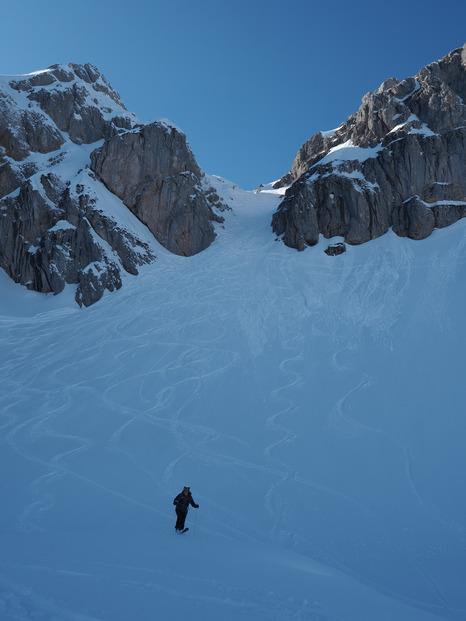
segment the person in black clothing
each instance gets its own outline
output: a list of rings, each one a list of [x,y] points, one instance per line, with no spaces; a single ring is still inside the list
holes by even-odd
[[[182,531],[185,527],[185,521],[188,511],[190,503],[196,510],[200,506],[195,503],[191,493],[189,487],[185,486],[182,492],[177,495],[173,501],[176,508],[177,521],[176,522],[175,529],[177,532]]]

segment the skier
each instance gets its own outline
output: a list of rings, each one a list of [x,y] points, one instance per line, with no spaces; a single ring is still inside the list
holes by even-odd
[[[190,490],[189,486],[185,486],[182,492],[177,495],[173,501],[173,503],[176,507],[176,511],[177,519],[175,527],[176,532],[186,532],[187,528],[185,528],[185,521],[190,503],[195,509],[199,508],[199,505],[195,503]]]

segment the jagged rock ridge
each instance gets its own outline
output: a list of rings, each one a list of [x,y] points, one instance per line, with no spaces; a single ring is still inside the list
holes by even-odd
[[[218,197],[208,185],[190,150],[183,133],[165,123],[139,124],[135,116],[127,111],[118,94],[96,68],[89,64],[53,65],[47,70],[24,76],[0,76],[0,265],[12,279],[36,291],[60,293],[67,283],[76,285],[76,302],[87,306],[100,299],[106,289],[113,290],[121,286],[124,274],[138,274],[138,266],[155,260],[150,234],[134,217],[131,225],[120,226],[117,214],[124,204],[147,226],[160,243],[178,254],[189,255],[203,250],[215,237],[213,222],[223,220],[213,209],[223,209]],[[128,148],[136,150],[129,157]]]
[[[189,256],[205,249],[215,237],[214,223],[224,221],[220,213],[225,208],[195,160],[182,131],[164,122],[140,125],[135,116],[126,110],[119,96],[94,66],[54,65],[47,70],[26,76],[0,76],[0,266],[16,281],[38,291],[60,293],[67,283],[76,285],[76,302],[87,306],[99,299],[105,291],[120,287],[125,274],[137,274],[139,266],[155,260],[152,235],[173,253]],[[384,234],[391,226],[396,233],[418,239],[428,236],[435,227],[447,226],[466,215],[465,147],[466,131],[466,46],[401,82],[392,78],[364,97],[361,108],[334,132],[319,133],[303,145],[282,184],[292,182],[271,224],[287,245],[300,249],[317,242],[320,234],[328,238],[338,236],[355,245]],[[134,216],[128,225],[127,208]],[[121,226],[121,208],[126,212]]]
[[[327,238],[342,236],[349,244],[359,244],[384,234],[391,226],[398,235],[418,239],[426,238],[437,227],[448,226],[466,215],[466,45],[423,69],[414,77],[399,82],[395,77],[383,83],[380,88],[364,97],[360,109],[334,132],[319,132],[302,146],[293,163],[291,172],[281,180],[281,185],[292,182],[272,221],[273,230],[289,246],[300,250],[317,243],[320,234]]]

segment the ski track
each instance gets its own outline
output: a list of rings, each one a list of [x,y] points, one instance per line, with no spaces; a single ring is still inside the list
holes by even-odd
[[[270,428],[275,433],[283,437],[264,448],[264,456],[269,459],[273,459],[274,451],[283,444],[287,445],[296,439],[296,434],[289,428],[279,424],[278,420],[297,411],[298,406],[293,399],[280,395],[303,383],[303,378],[300,373],[289,368],[303,358],[298,354],[280,362],[279,366],[282,376],[291,376],[289,381],[278,388],[273,390],[271,394],[272,398],[282,402],[285,407],[266,419],[266,428]],[[271,486],[264,496],[264,503],[267,510],[274,517],[274,524],[271,531],[275,534],[280,533],[283,527],[283,516],[286,504],[280,500],[280,488],[285,485],[297,474],[284,462],[277,458],[277,461],[283,473],[278,481],[273,481]],[[286,349],[293,349],[289,343],[284,345]]]
[[[396,436],[384,430],[374,428],[360,422],[350,415],[348,411],[348,402],[357,391],[363,390],[371,385],[372,379],[365,373],[360,382],[352,388],[342,397],[338,401],[329,416],[329,424],[338,428],[342,433],[352,435],[364,432],[384,438],[398,447],[405,465],[406,480],[411,491],[415,502],[428,514],[442,522],[445,526],[458,528],[463,536],[466,534],[463,528],[459,525],[443,519],[437,510],[426,503],[415,484],[412,472],[412,461],[409,448]],[[406,560],[419,574],[441,609],[448,612],[454,618],[461,618],[462,613],[454,608],[436,582],[417,560],[414,554],[401,544],[399,540],[379,523],[375,515],[364,509],[381,529],[385,531],[392,541],[393,547],[401,552]],[[346,351],[346,347],[335,352],[332,358],[333,366],[340,372],[348,372],[352,370],[339,362],[339,357]]]
[[[60,463],[72,455],[88,450],[92,443],[84,438],[53,433],[51,424],[56,413],[34,417],[12,428],[7,437],[9,444],[23,456],[51,468],[51,472],[36,479],[31,486],[32,496],[36,498],[24,511],[19,520],[19,527],[25,530],[34,529],[34,516],[49,511],[53,506],[53,496],[49,491],[49,487],[65,474],[74,474]],[[280,487],[285,485],[291,480],[328,494],[335,495],[343,500],[354,504],[354,500],[333,490],[298,476],[283,464],[281,468],[274,469],[255,464],[245,464],[233,459],[230,463],[256,469],[280,478],[270,488],[264,498],[264,503],[275,519],[275,524],[272,528],[272,533],[279,532],[284,507],[278,500]],[[266,427],[283,436],[264,449],[264,456],[271,458],[275,449],[284,443],[290,443],[296,436],[289,429],[278,423],[278,419],[293,412],[297,406],[292,400],[281,396],[303,381],[300,374],[287,368],[300,361],[301,355],[296,355],[284,360],[280,364],[280,370],[284,376],[291,376],[283,385],[272,392],[273,396],[284,401],[285,407],[267,419]],[[45,460],[19,447],[21,443],[20,437],[26,434],[31,437],[40,437],[47,434],[56,439],[66,441],[77,446],[56,454],[51,460]],[[182,455],[169,465],[163,477],[164,485],[168,490],[173,483],[173,472],[189,450],[189,442],[184,439],[185,426],[181,420],[182,412],[196,396],[198,390],[194,389],[191,398],[181,404],[175,411],[170,423],[172,432],[176,437]],[[356,433],[364,426],[345,415],[345,405],[352,394],[366,386],[370,380],[366,377],[338,401],[331,416],[332,424],[336,424],[346,432]],[[159,421],[157,414],[142,412],[137,414],[115,430],[108,443],[112,450],[120,451],[136,461],[132,455],[119,448],[123,443],[123,435],[136,420],[143,418],[156,425]],[[415,569],[420,572],[433,595],[445,609],[449,610],[449,605],[441,592],[418,563],[414,563]],[[119,383],[114,383],[104,394],[104,400],[117,410],[117,403],[107,396]],[[205,427],[203,443],[218,437],[218,433]],[[119,356],[118,362],[119,367],[107,375],[118,377],[126,367]],[[412,481],[409,468],[409,458],[406,448],[398,442],[407,463],[407,472],[411,485]],[[142,374],[134,378],[140,381],[139,395],[150,374]],[[175,367],[183,367],[190,352],[175,360]],[[199,382],[200,377],[186,379],[179,383],[194,385]],[[174,368],[173,364],[159,368],[159,373],[164,374]],[[364,507],[358,507],[373,519],[375,517]],[[414,564],[410,555],[403,551],[408,562]],[[417,489],[413,486],[413,492],[421,502]],[[56,381],[59,370],[50,375]],[[87,361],[95,356],[83,356],[82,360]],[[226,365],[224,372],[228,370],[230,365]],[[334,361],[341,352],[335,354]],[[172,389],[176,393],[176,383]],[[398,546],[392,536],[394,546]],[[65,364],[60,371],[67,369]],[[166,388],[159,392],[166,392]]]
[[[440,517],[439,513],[426,505],[414,482],[410,451],[399,438],[387,432],[364,425],[349,415],[347,406],[348,402],[355,393],[370,386],[373,380],[365,373],[361,380],[337,401],[329,416],[329,423],[346,434],[357,434],[364,431],[385,437],[399,448],[405,465],[406,479],[416,502],[423,505],[424,510],[435,515],[447,526],[453,525]],[[384,527],[373,513],[363,506],[358,507],[383,531],[390,537],[394,548],[397,548],[407,561],[419,574],[441,609],[448,612],[453,617],[460,617],[462,613],[454,608],[438,585],[407,548],[402,546],[395,536]],[[288,442],[296,437],[292,431],[276,424],[276,419],[298,408],[291,399],[282,398],[286,407],[281,411],[268,419],[267,424],[283,432],[283,438],[266,448],[265,454],[270,455],[273,449],[284,443]],[[313,486],[312,482],[287,472],[279,483],[273,485],[266,496],[266,504],[270,512],[277,515],[276,529],[283,510],[282,506],[275,507],[271,498],[276,495],[280,486],[291,480],[307,485]],[[407,277],[392,299],[392,304],[389,315],[384,317],[381,325],[379,317],[373,317],[379,329],[388,327],[394,323],[398,315],[397,306],[409,284],[409,268],[405,265]],[[385,268],[376,272],[378,278],[370,283],[366,289],[366,298],[361,300],[361,307],[368,306],[367,302],[380,285],[380,280],[385,280],[390,275]],[[296,372],[295,379],[277,389],[273,393],[275,397],[301,383],[302,377]],[[455,260],[448,263],[448,275],[451,279],[464,245],[464,236],[463,243],[455,253]],[[338,358],[346,347],[338,350],[332,356],[333,365],[338,372],[351,371],[338,362]],[[286,364],[301,357],[297,356],[281,362],[280,369],[285,370]],[[334,494],[335,490],[320,487],[328,493]],[[353,499],[346,497],[347,501],[353,503]],[[404,257],[409,262],[410,257]],[[392,289],[389,284],[388,291]]]
[[[88,435],[61,433],[59,420],[72,409],[80,393],[96,392],[97,410],[105,411],[105,431],[101,449],[132,465],[167,496],[174,496],[181,475],[192,461],[223,471],[234,469],[259,475],[268,482],[262,502],[271,520],[267,534],[219,501],[211,500],[210,529],[223,528],[229,533],[244,538],[281,540],[292,535],[286,513],[286,489],[294,483],[354,508],[390,540],[390,546],[418,573],[441,613],[460,621],[465,612],[455,608],[430,574],[373,509],[342,491],[301,475],[292,464],[293,445],[298,437],[293,418],[302,406],[293,396],[306,380],[300,371],[311,355],[303,350],[304,337],[288,329],[277,368],[278,383],[268,395],[271,411],[262,421],[265,442],[262,453],[250,459],[216,451],[215,444],[226,440],[247,449],[247,439],[239,433],[223,433],[215,426],[190,421],[190,410],[202,396],[205,382],[221,383],[242,363],[239,348],[227,348],[232,321],[237,321],[247,341],[252,358],[260,357],[267,345],[265,316],[276,311],[279,320],[292,304],[292,319],[306,319],[315,339],[329,339],[328,364],[346,382],[355,371],[340,360],[354,353],[348,343],[342,347],[335,335],[337,321],[348,322],[357,315],[365,323],[354,328],[386,334],[399,318],[401,301],[409,285],[412,266],[410,252],[398,256],[395,270],[382,258],[372,280],[366,283],[367,270],[352,268],[353,279],[347,282],[345,267],[331,294],[364,290],[363,297],[351,293],[344,313],[338,318],[331,308],[326,318],[317,313],[323,301],[312,297],[313,288],[303,289],[300,303],[291,300],[285,283],[275,294],[274,309],[260,303],[270,292],[273,273],[280,269],[283,283],[293,280],[292,267],[284,269],[280,252],[259,260],[252,271],[261,277],[249,287],[240,279],[241,265],[247,264],[250,235],[236,246],[227,247],[216,255],[223,278],[210,287],[211,298],[206,309],[196,307],[198,291],[190,270],[181,278],[179,266],[163,275],[165,283],[178,278],[184,299],[198,314],[180,323],[169,301],[159,300],[159,314],[167,319],[164,326],[153,325],[141,344],[140,325],[148,326],[143,311],[95,327],[85,312],[61,312],[13,322],[2,317],[2,346],[12,354],[3,374],[4,394],[0,429],[9,448],[22,458],[41,467],[30,485],[30,500],[16,520],[19,531],[34,532],[46,528],[46,516],[52,513],[62,478],[67,476],[170,521],[172,507],[160,510],[144,495],[128,494],[78,470],[97,445]],[[116,588],[127,585],[154,592],[221,605],[268,619],[339,621],[339,617],[308,601],[291,602],[276,595],[272,597],[274,612],[270,613],[270,593],[252,588],[247,591],[181,574],[172,576],[178,582],[193,581],[201,595],[158,585],[152,579],[157,570],[133,568],[147,575],[142,580],[114,579],[96,571],[80,577],[99,582],[109,582]],[[374,378],[363,372],[343,394],[337,390],[326,418],[328,426],[347,436],[366,434],[397,446],[414,504],[427,516],[466,534],[462,526],[442,517],[437,509],[425,501],[416,484],[410,448],[396,435],[360,422],[351,413],[351,399],[374,384]],[[160,472],[155,472],[129,441],[140,425],[149,434],[159,431],[174,441],[176,451]],[[0,582],[12,595],[0,597],[7,613],[28,619],[34,617],[27,590],[2,576]],[[461,245],[452,252],[448,264],[432,257],[432,279],[453,278],[466,244],[466,234]],[[431,302],[431,285],[425,283],[424,298],[441,330],[447,330],[441,298]],[[68,329],[72,318],[77,333],[100,332],[99,342],[85,341],[75,357],[75,333]],[[370,584],[369,577],[360,575],[333,556],[326,559],[361,582]],[[239,292],[231,304],[240,310],[235,318],[222,302],[231,290]],[[73,621],[96,621],[98,617],[82,615],[66,609],[64,617]],[[142,291],[139,309],[149,308],[155,299],[152,291]],[[43,610],[60,617],[60,606],[53,602],[39,602]],[[384,305],[370,304],[383,281],[385,290]],[[240,294],[246,286],[253,299],[245,304]],[[74,378],[81,378],[86,367],[93,382]],[[56,339],[49,341],[51,324],[56,328]],[[427,607],[425,602],[408,600],[418,608]],[[29,351],[40,351],[30,365]],[[314,278],[326,278],[326,273],[314,272]],[[374,588],[384,592],[383,584],[373,583]],[[41,404],[31,417],[33,403]],[[52,571],[45,567],[35,567],[39,571]],[[392,598],[404,599],[393,591]],[[363,310],[373,308],[370,317]],[[221,365],[212,366],[212,357]],[[205,279],[212,273],[205,268]]]

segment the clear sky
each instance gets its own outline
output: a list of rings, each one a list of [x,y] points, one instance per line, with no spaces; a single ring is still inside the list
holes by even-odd
[[[374,1],[238,0],[234,2],[207,0],[152,1],[68,0],[3,0],[0,13],[2,35],[1,74],[29,73],[59,62],[91,63],[97,66],[120,94],[125,105],[143,121],[165,117],[183,129],[200,166],[208,173],[221,175],[248,190],[286,174],[300,145],[318,131],[335,128],[360,106],[362,95],[377,88],[388,77],[404,78],[415,74],[421,67],[466,43],[466,2],[459,0],[395,0],[385,3]]]

